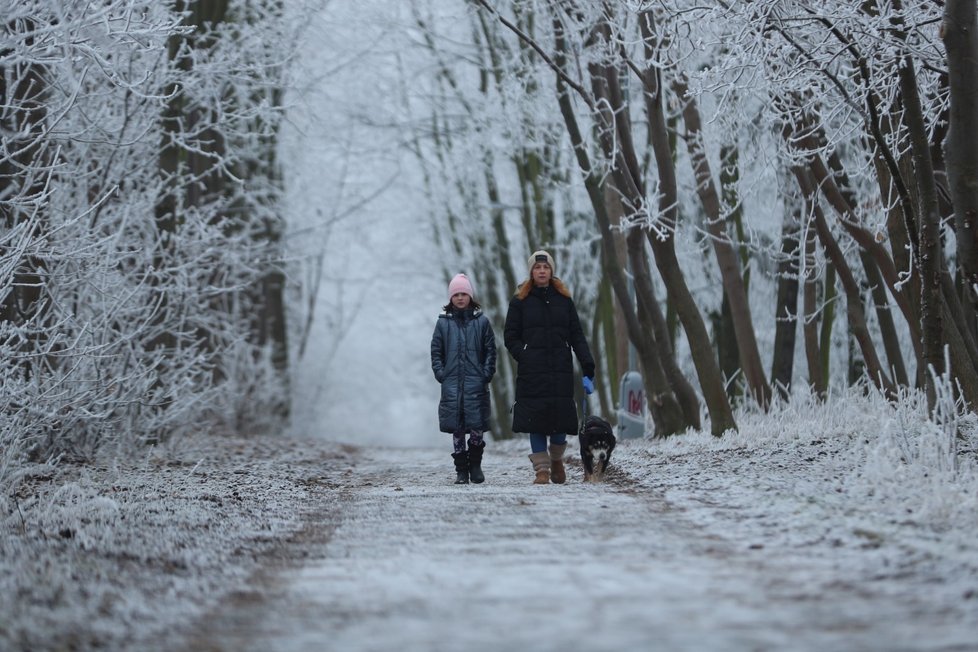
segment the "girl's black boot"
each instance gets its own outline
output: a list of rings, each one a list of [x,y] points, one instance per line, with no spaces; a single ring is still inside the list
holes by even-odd
[[[470,461],[469,476],[472,482],[477,484],[485,482],[485,477],[481,465],[483,454],[486,445],[484,441],[479,445],[469,444],[469,463]]]
[[[452,455],[457,473],[455,484],[469,484],[470,468],[470,461],[468,451],[464,451],[452,454]]]

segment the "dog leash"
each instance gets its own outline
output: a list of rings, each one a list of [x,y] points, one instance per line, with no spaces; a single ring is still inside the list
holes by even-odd
[[[582,418],[585,418],[590,415],[589,404],[589,397],[586,393],[581,399],[582,411]]]

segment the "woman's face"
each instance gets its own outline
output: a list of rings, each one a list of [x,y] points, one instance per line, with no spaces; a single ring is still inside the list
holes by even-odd
[[[455,294],[451,298],[451,302],[455,309],[462,310],[468,308],[471,302],[471,297],[466,293],[460,292]]]
[[[551,267],[545,262],[536,262],[531,270],[531,276],[535,285],[539,287],[547,286],[551,280],[552,274]]]

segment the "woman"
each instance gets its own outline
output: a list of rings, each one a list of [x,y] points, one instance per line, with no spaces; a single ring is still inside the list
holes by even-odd
[[[536,251],[528,259],[530,278],[521,284],[510,302],[504,329],[505,346],[518,365],[515,403],[513,407],[513,432],[529,433],[532,454],[528,455],[536,474],[534,484],[565,483],[566,477],[563,461],[567,435],[577,432],[577,412],[574,400],[574,370],[571,349],[581,365],[585,390],[589,395],[593,390],[594,362],[569,290],[554,274],[555,266],[553,257],[547,251]]]

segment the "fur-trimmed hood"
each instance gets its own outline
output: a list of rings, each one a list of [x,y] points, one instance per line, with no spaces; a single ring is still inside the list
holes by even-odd
[[[517,289],[515,296],[521,300],[527,297],[534,286],[532,279],[526,279]],[[554,290],[568,298],[572,298],[569,290],[565,284],[557,277],[552,277],[550,281],[550,286],[554,288]]]

